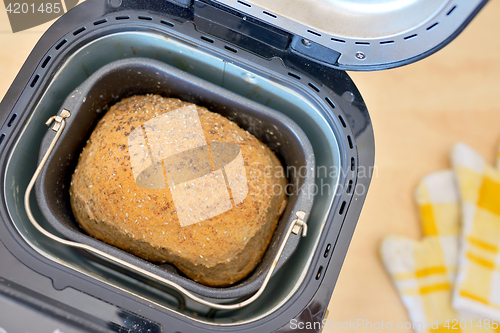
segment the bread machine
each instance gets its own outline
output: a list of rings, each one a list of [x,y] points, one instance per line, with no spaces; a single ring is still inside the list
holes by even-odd
[[[449,43],[485,4],[485,0],[352,1],[342,0],[327,2],[312,0],[300,3],[287,1],[181,0],[88,0],[62,16],[41,38],[0,104],[0,163],[3,188],[0,209],[0,328],[5,331],[70,332],[289,332],[298,330],[290,321],[304,323],[305,331],[319,331],[370,183],[374,157],[374,139],[370,119],[363,99],[345,70],[369,71],[397,67],[422,59]],[[74,247],[53,224],[48,223],[38,196],[28,194],[39,163],[40,142],[46,133],[64,123],[63,103],[70,93],[103,67],[126,58],[146,58],[166,64],[206,82],[282,114],[298,124],[310,143],[314,153],[311,207],[305,211],[294,211],[298,242],[281,267],[266,279],[259,290],[242,296],[225,291],[204,294],[186,290],[176,284],[97,253]],[[56,115],[56,123],[47,128],[44,122]],[[272,267],[281,259],[277,255]],[[307,225],[307,235],[301,236]]]

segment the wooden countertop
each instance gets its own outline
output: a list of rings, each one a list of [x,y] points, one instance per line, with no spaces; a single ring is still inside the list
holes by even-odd
[[[429,173],[450,167],[447,159],[454,142],[462,141],[475,148],[489,161],[493,161],[495,149],[500,137],[500,0],[491,0],[459,37],[444,49],[420,62],[401,68],[379,72],[350,73],[363,96],[370,112],[374,126],[376,145],[376,172],[361,216],[329,307],[329,319],[331,323],[355,321],[359,319],[372,322],[408,322],[406,312],[381,264],[378,254],[378,245],[384,236],[391,233],[417,238],[421,236],[416,210],[412,198],[413,190],[419,179]],[[4,5],[0,3],[0,97],[3,97],[33,47],[50,23],[14,34],[10,30]],[[360,327],[356,332],[368,331]]]

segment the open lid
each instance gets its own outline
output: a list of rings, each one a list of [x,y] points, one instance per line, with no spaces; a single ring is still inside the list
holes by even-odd
[[[221,4],[292,33],[295,37],[290,46],[297,52],[321,62],[341,69],[362,71],[386,69],[405,65],[421,59],[437,51],[456,37],[465,27],[485,4],[488,0],[300,0],[216,0]]]

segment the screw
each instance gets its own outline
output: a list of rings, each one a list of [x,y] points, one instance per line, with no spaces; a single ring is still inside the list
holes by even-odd
[[[356,58],[360,60],[364,60],[366,57],[366,55],[362,52],[357,52],[355,55]]]
[[[342,95],[342,98],[347,102],[351,104],[353,101],[354,103],[355,97],[353,93],[349,91],[345,91]]]
[[[307,47],[308,47],[312,44],[311,43],[309,40],[303,39],[302,39],[302,44]]]
[[[122,3],[122,0],[108,0],[109,5],[115,8],[120,7]]]

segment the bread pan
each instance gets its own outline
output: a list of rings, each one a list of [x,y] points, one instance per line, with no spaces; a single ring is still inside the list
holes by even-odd
[[[80,244],[84,244],[170,281],[195,294],[213,299],[229,299],[247,296],[258,290],[266,279],[266,274],[269,270],[277,254],[281,243],[286,240],[275,271],[293,254],[301,236],[293,233],[286,236],[287,231],[298,220],[305,221],[310,211],[313,195],[307,192],[313,182],[314,156],[312,148],[306,136],[297,124],[282,114],[159,61],[143,58],[132,58],[109,63],[94,73],[67,97],[61,108],[70,111],[71,116],[66,119],[66,127],[52,150],[36,183],[36,195],[42,213],[52,227],[67,239]],[[79,228],[72,213],[69,197],[69,184],[80,153],[96,123],[109,107],[123,98],[138,94],[158,94],[168,97],[173,97],[205,107],[228,118],[255,136],[275,152],[282,162],[287,174],[290,186],[287,206],[280,220],[267,250],[261,261],[253,272],[246,278],[232,286],[223,288],[208,287],[183,276],[172,264],[154,264],[86,235]],[[48,131],[41,144],[40,159],[46,152],[55,135],[54,131]]]

